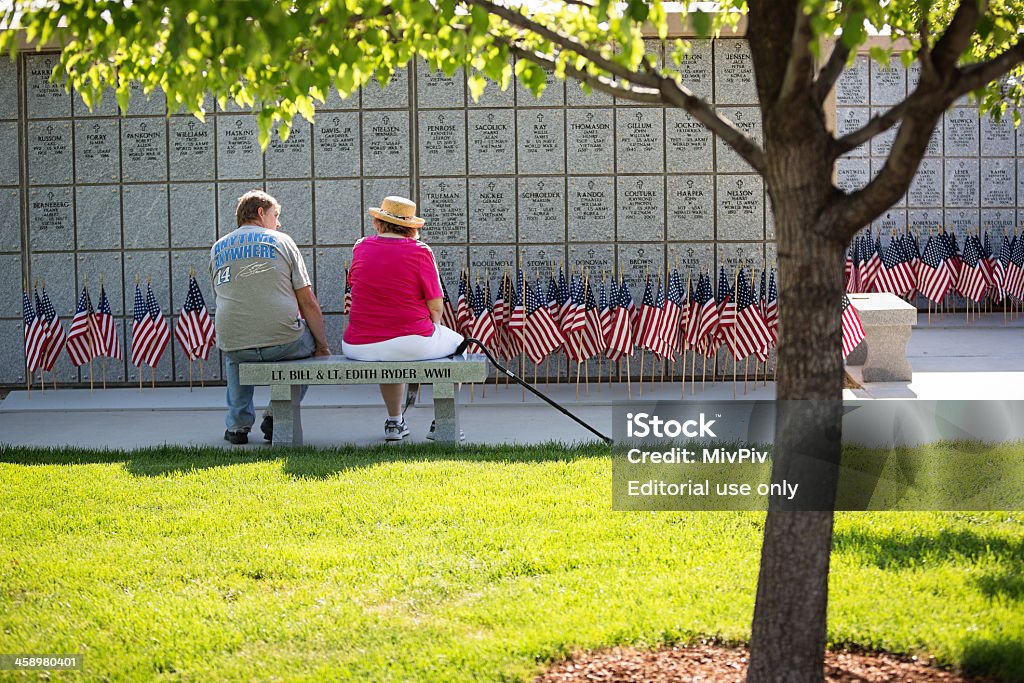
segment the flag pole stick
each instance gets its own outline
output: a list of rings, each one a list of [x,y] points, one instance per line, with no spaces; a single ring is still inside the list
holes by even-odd
[[[205,388],[204,375],[204,363],[202,358],[199,359],[200,374],[200,378],[201,388]]]
[[[737,303],[738,285],[739,274],[744,262],[741,262],[737,268],[733,294],[733,309],[734,313],[733,328],[733,340],[734,344],[733,349],[734,354],[733,367],[733,399],[736,399],[737,370],[738,360],[735,356],[735,352],[737,348],[738,326],[738,307]]]
[[[190,394],[193,390],[193,365],[194,363],[192,359],[189,359],[189,386]]]
[[[631,389],[631,380],[630,363],[631,355],[626,355],[626,369],[627,391],[628,397],[631,401],[632,398]]]
[[[105,391],[106,387],[106,359],[104,358],[101,362],[102,386]]]
[[[642,349],[641,354],[640,364],[639,387],[639,396],[642,397],[643,385],[644,366],[645,360],[645,349]]]
[[[155,366],[151,366],[151,388],[155,388]]]

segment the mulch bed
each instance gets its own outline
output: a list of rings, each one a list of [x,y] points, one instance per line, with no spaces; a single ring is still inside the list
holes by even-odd
[[[747,650],[709,644],[650,651],[618,648],[594,653],[581,653],[568,660],[560,662],[536,679],[535,683],[657,683],[677,682],[743,683],[748,663]],[[914,658],[905,658],[883,653],[827,652],[825,678],[829,683],[880,683],[894,681],[913,683],[993,683],[992,679],[967,676],[937,668]]]

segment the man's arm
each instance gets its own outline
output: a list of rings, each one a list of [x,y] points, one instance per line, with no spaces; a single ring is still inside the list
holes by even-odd
[[[331,354],[325,333],[321,309],[310,285],[294,291],[300,311],[315,341],[316,345],[313,356],[327,356]]]
[[[438,323],[441,319],[443,311],[443,298],[436,298],[425,301],[429,310],[430,316],[433,323]]]

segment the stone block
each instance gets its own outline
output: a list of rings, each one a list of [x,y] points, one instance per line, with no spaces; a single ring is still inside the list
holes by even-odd
[[[592,89],[589,93],[583,90],[582,82],[568,76],[565,81],[565,92],[566,104],[570,107],[593,107],[612,106],[614,102],[614,98],[609,94],[596,90]]]
[[[839,158],[836,163],[836,186],[841,190],[848,193],[858,190],[867,185],[871,178],[871,165],[869,159],[863,158]]]
[[[515,241],[511,240],[502,245],[486,245],[480,246],[474,245],[469,248],[469,267],[472,278],[486,278],[490,281],[492,298],[496,296],[503,276],[507,272],[514,272],[517,265],[515,260],[516,256],[515,247],[509,245]],[[456,284],[456,291],[449,290],[449,295],[457,293],[457,280]]]
[[[191,184],[171,184],[169,200],[170,216],[170,243],[173,248],[183,248],[210,247],[217,238],[217,226],[216,213],[217,205],[215,188],[212,183]]]
[[[747,241],[764,239],[764,200],[763,181],[759,176],[749,175],[720,175],[716,177],[717,221],[717,239],[722,240],[738,240]]]
[[[17,65],[4,55],[0,60],[0,119],[16,119],[18,115],[19,95],[20,90]]]
[[[664,212],[665,202],[664,179],[659,176],[620,176],[617,180],[617,240],[622,241],[661,241],[665,239],[665,216]]]
[[[21,258],[20,254],[0,255],[0,318],[7,317],[16,318],[22,318],[22,291],[25,280],[23,276]],[[32,293],[30,288],[30,299]]]
[[[983,208],[981,211],[981,225],[984,231],[988,233],[990,237],[990,242],[993,249],[997,250],[1001,243],[1001,236],[1004,234],[1011,234],[1016,223],[1014,209],[989,209]]]
[[[309,246],[313,244],[313,199],[312,181],[306,180],[281,180],[273,181],[267,180],[267,192],[276,198],[280,203],[282,207],[280,222],[282,226],[281,231],[290,235],[299,246]]]
[[[945,156],[951,156],[977,157],[979,153],[980,123],[977,108],[959,107],[948,110],[944,115],[944,128]]]
[[[910,185],[907,195],[907,205],[916,207],[925,206],[937,207],[942,206],[944,181],[943,180],[943,160],[926,158],[921,161],[917,172]]]
[[[706,271],[714,264],[714,245],[710,242],[669,242],[667,249],[667,262],[670,269],[678,269],[683,278],[684,285],[688,278],[692,278],[692,285],[696,287],[696,279],[702,271]]]
[[[364,111],[362,115],[363,155],[363,174],[367,176],[409,176],[411,147],[410,140],[409,115],[407,111]]]
[[[126,185],[122,187],[124,238],[126,248],[139,249],[166,248],[169,243],[169,214],[167,185]]]
[[[210,249],[182,249],[172,252],[170,264],[171,274],[171,295],[172,308],[165,310],[165,313],[179,315],[185,303],[189,287],[189,275],[190,269],[195,268],[195,277],[207,309],[211,314],[215,312],[215,301],[209,265],[210,261]],[[130,312],[134,290],[130,292],[126,290],[126,304]]]
[[[237,228],[236,211],[239,198],[249,190],[258,189],[264,189],[263,181],[243,181],[241,182],[222,182],[217,184],[218,206],[218,238],[230,233]]]
[[[564,242],[566,219],[565,212],[565,178],[520,178],[518,188],[518,234],[519,242]]]
[[[515,179],[502,177],[488,178],[469,178],[469,243],[487,243],[508,244],[516,241],[516,200]]]
[[[344,316],[340,314],[324,314],[324,326],[329,346],[332,352],[336,354],[341,353],[344,328],[348,316]]]
[[[671,173],[689,173],[712,172],[714,165],[714,136],[706,127],[684,111],[677,109],[665,109],[665,151],[667,171]]]
[[[610,277],[616,268],[615,249],[614,244],[607,242],[574,242],[569,243],[568,252],[568,267],[588,274],[590,283],[594,289],[595,295],[597,295],[603,275]]]
[[[419,189],[420,202],[418,214],[427,221],[420,237],[431,244],[465,244],[468,240],[468,218],[467,185],[465,178],[443,178],[439,179],[421,179]]]
[[[570,244],[581,241],[592,242],[615,242],[615,214],[616,196],[614,178],[607,176],[581,176],[568,178],[568,237]]]
[[[759,110],[752,107],[733,107],[731,108],[718,108],[719,113],[727,118],[759,145],[763,142],[762,130]],[[716,137],[716,164],[718,173],[747,172],[752,171],[751,167],[741,158],[721,139]]]
[[[77,226],[76,233],[76,242],[79,249],[93,250],[102,249],[122,249],[122,241],[121,188],[115,185],[105,186],[79,186],[75,188],[75,205]]]
[[[946,158],[944,162],[945,166],[945,207],[977,207],[979,203],[979,162],[978,158],[968,159],[956,159]]]
[[[569,172],[606,173],[614,173],[615,130],[612,115],[613,111],[609,109],[570,109],[566,111],[567,127],[566,141]]]
[[[667,238],[671,241],[679,241],[710,240],[714,238],[715,210],[714,177],[710,175],[667,176]]]
[[[930,209],[909,209],[907,212],[907,220],[908,230],[914,233],[921,236],[920,248],[924,249],[924,240],[927,236],[929,230],[933,230],[942,225],[943,219],[943,211],[938,208],[932,208]]]
[[[517,112],[518,169],[520,174],[561,174],[565,172],[565,123],[563,110],[548,110],[525,109]]]
[[[906,357],[906,345],[910,338],[912,327],[917,323],[917,309],[893,294],[850,294],[850,302],[856,308],[865,332],[867,352],[863,370],[864,382],[912,381],[912,369]]]
[[[885,105],[893,105],[899,103],[907,96],[907,72],[897,57],[892,57],[888,66],[881,65],[874,61],[870,61],[870,74],[871,102],[872,106]]]
[[[466,171],[466,121],[465,112],[460,110],[441,110],[439,111],[421,111],[418,115],[419,170],[421,175],[427,176],[465,175]]]
[[[457,285],[460,272],[467,267],[468,261],[467,248],[464,246],[440,245],[432,247],[434,258],[442,281],[448,289],[449,294],[453,296],[457,294]]]
[[[515,119],[513,110],[488,110],[469,110],[468,115],[468,166],[470,174],[515,174]]]
[[[332,248],[315,248],[316,267],[315,272],[315,289],[318,301],[325,312],[341,314],[343,306],[345,283],[345,268],[352,263],[352,247],[334,247]],[[336,351],[340,353],[340,345]],[[306,265],[311,266],[312,262]]]
[[[123,259],[124,277],[126,282],[132,283],[132,290],[126,294],[128,315],[132,314],[134,299],[134,284],[138,276],[143,297],[146,296],[147,282],[151,286],[155,297],[165,316],[171,311],[170,292],[170,263],[167,251],[135,251],[123,253]]]
[[[745,39],[721,39],[714,41],[715,81],[716,104],[727,104],[752,105],[758,103],[755,85],[753,65],[748,43]]]
[[[0,344],[0,384],[8,384],[24,386],[26,369],[24,349],[21,345],[13,343]],[[0,338],[7,339],[17,339],[22,337],[22,322],[18,320],[0,320]],[[38,371],[33,378],[33,383],[38,387]]]
[[[553,270],[557,270],[565,262],[566,256],[564,244],[541,244],[539,245],[526,245],[519,248],[519,267],[523,270],[525,279],[533,286],[540,282],[545,294],[549,275]]]
[[[958,236],[958,242],[961,246],[963,242],[962,236],[970,232],[976,231],[979,225],[980,217],[980,213],[978,208],[966,208],[954,209],[946,208],[943,213],[943,223],[946,227],[955,231]],[[922,242],[921,246],[923,252],[924,246]]]
[[[129,85],[129,98],[127,114],[131,116],[147,115],[162,116],[167,113],[166,96],[162,89],[156,88],[147,94],[142,84],[133,80]]]
[[[29,238],[32,251],[55,251],[72,250],[74,242],[74,204],[72,187],[33,188],[29,190],[28,220],[29,226]]]
[[[868,123],[870,116],[870,110],[864,107],[842,107],[836,109],[836,136],[841,137],[858,130]],[[860,157],[869,155],[869,144],[865,143],[846,154],[850,157]]]
[[[206,93],[203,97],[201,103],[201,110],[204,115],[214,113],[217,109],[214,98],[210,93]],[[173,116],[177,116],[193,118],[196,116],[189,112],[186,106],[183,104],[179,106],[172,105],[172,108],[176,106]]]
[[[70,121],[42,121],[29,123],[27,127],[28,153],[28,168],[29,182],[34,185],[67,184],[72,182],[73,154],[72,127]]]
[[[749,242],[745,243],[718,244],[716,257],[714,283],[717,289],[717,279],[720,268],[724,266],[731,286],[735,287],[737,268],[741,267],[749,269],[754,267],[761,268],[765,263],[764,242]]]
[[[488,107],[506,109],[511,110],[515,104],[515,90],[512,83],[504,90],[501,89],[499,84],[485,77],[485,87],[478,100],[474,102],[472,98],[472,93],[467,91],[467,105],[470,107]]]
[[[665,249],[664,244],[619,244],[618,251],[619,274],[624,278],[638,307],[642,299],[645,276],[662,272],[665,266]]]
[[[78,183],[117,183],[121,178],[120,147],[120,128],[118,119],[98,119],[75,120],[75,178]]]
[[[1016,175],[1015,160],[1007,158],[986,158],[981,160],[981,205],[987,207],[1013,207],[1015,203]]]
[[[522,83],[517,77],[515,81],[516,102],[519,107],[557,107],[565,105],[565,94],[563,81],[555,77],[552,70],[544,68],[546,76],[546,85],[539,98],[534,96]]]
[[[8,151],[0,157],[0,185],[17,186],[20,182],[19,153],[18,126],[17,122],[0,122],[0,148]]]
[[[369,109],[407,108],[409,104],[409,94],[410,88],[408,72],[408,68],[396,69],[391,79],[386,87],[382,87],[375,79],[363,86],[362,91],[362,108]],[[357,98],[350,98],[351,105],[340,108],[357,108],[359,103]]]
[[[375,234],[372,224],[372,219],[368,212],[369,207],[379,207],[383,198],[394,195],[408,198],[412,198],[412,187],[410,179],[406,178],[392,178],[370,179],[363,181],[362,208],[360,212],[363,222],[362,235],[369,235]],[[422,212],[417,215],[422,216]],[[425,229],[429,230],[429,226]]]
[[[18,251],[22,250],[21,231],[21,211],[20,190],[13,188],[8,189],[0,189],[0,251]]]
[[[1010,157],[1014,156],[1016,147],[1015,138],[1015,130],[1011,116],[1004,115],[997,123],[993,117],[986,115],[981,118],[981,156],[987,156]]]
[[[332,177],[359,177],[360,171],[361,145],[362,141],[359,114],[353,111],[324,113],[317,117],[313,130],[313,159],[314,173],[317,178]]]
[[[660,173],[664,171],[664,110],[657,108],[617,108],[616,113],[617,145],[616,150],[616,164],[618,173]]]
[[[416,81],[417,103],[420,108],[460,108],[465,106],[465,78],[463,70],[459,69],[451,76],[447,76],[443,72],[433,70],[425,61],[417,59],[417,77]]]
[[[869,59],[865,54],[855,58],[853,65],[847,67],[836,81],[835,90],[835,101],[837,105],[842,106],[854,105],[859,106],[866,106],[870,104],[869,93],[870,78],[869,73]]]
[[[122,172],[124,180],[130,182],[167,180],[167,124],[165,120],[148,118],[142,119],[128,118],[121,121]]]
[[[212,117],[208,118],[205,123],[190,117],[172,117],[169,121],[169,167],[171,180],[215,180],[215,125]]]
[[[311,174],[312,159],[311,144],[311,125],[299,115],[293,119],[291,130],[287,140],[282,140],[274,127],[270,142],[265,152],[266,178],[309,178]]]
[[[259,179],[263,178],[264,160],[258,142],[256,116],[244,114],[235,114],[217,117],[216,121],[217,141],[217,171],[219,180]]]
[[[690,51],[684,55],[681,63],[676,67],[682,76],[682,84],[697,96],[711,102],[713,98],[713,88],[714,70],[712,40],[690,40]],[[666,61],[671,67],[675,64],[672,54],[672,50],[667,50]]]
[[[116,316],[122,316],[125,310],[124,301],[124,289],[121,268],[121,254],[114,252],[79,252],[77,256],[77,291],[81,290],[82,286],[87,283],[93,307],[98,308],[101,298],[101,284],[107,295],[112,312]]]
[[[75,255],[70,253],[32,253],[30,264],[32,282],[38,281],[41,288],[45,286],[55,310],[64,322],[66,331],[74,312],[77,301],[76,280],[75,276],[76,262]],[[17,300],[20,304],[21,273],[19,267],[15,281],[18,291]]]
[[[28,118],[44,118],[67,117],[71,116],[71,96],[65,90],[62,82],[51,83],[50,79],[53,69],[59,62],[59,55],[52,53],[47,54],[25,54],[25,70]]]
[[[871,225],[875,232],[881,234],[890,234],[894,231],[901,234],[907,226],[907,211],[899,208],[891,208],[874,220]]]
[[[362,213],[360,180],[317,180],[314,184],[316,215],[316,237],[315,241],[318,245],[329,244],[352,244],[361,237]]]

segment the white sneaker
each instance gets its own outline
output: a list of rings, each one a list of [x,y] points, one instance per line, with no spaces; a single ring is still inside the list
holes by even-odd
[[[410,433],[409,429],[404,419],[400,420],[394,420],[389,418],[385,420],[384,429],[384,437],[386,441],[400,441]]]
[[[436,428],[435,421],[432,421],[428,433],[425,438],[428,440],[433,441],[435,438],[435,432]],[[464,431],[460,429],[459,436],[459,441],[465,441],[465,436]]]

